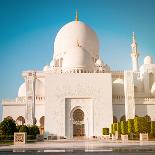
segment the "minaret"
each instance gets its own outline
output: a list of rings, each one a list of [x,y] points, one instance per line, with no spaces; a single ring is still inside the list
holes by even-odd
[[[139,67],[138,60],[139,54],[137,50],[137,45],[135,37],[135,33],[133,32],[132,42],[131,46],[132,50],[131,54],[132,62],[132,68],[133,72],[138,72],[139,71]]]

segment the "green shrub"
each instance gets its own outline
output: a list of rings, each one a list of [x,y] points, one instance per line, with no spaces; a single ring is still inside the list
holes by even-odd
[[[34,125],[33,126],[29,126],[28,129],[28,134],[31,135],[35,135],[36,137],[37,134],[41,134],[40,133],[38,126]]]
[[[22,125],[17,125],[16,128],[16,132],[19,132],[20,128]]]
[[[109,128],[102,128],[102,134],[105,135],[109,135]]]
[[[136,134],[143,133],[149,133],[150,127],[149,128],[150,123],[148,123],[145,117],[135,117],[134,122],[134,129]]]
[[[122,121],[126,121],[126,116],[124,114],[120,119],[120,123]]]
[[[121,123],[119,122],[118,121],[117,126],[118,135],[121,135]]]
[[[128,134],[128,122],[126,121],[121,121],[121,132],[123,135]]]
[[[14,139],[14,136],[12,135],[0,135],[0,141],[5,141],[9,140],[9,141]]]
[[[128,133],[129,135],[133,133],[134,133],[134,119],[128,119]]]
[[[27,140],[32,140],[36,139],[36,136],[34,135],[27,135]]]
[[[148,121],[147,124],[147,133],[149,133],[150,135],[151,131],[151,121]]]
[[[155,121],[151,121],[151,132],[150,132],[152,137],[155,137]]]
[[[114,134],[113,129],[113,124],[111,124],[111,134]]]
[[[149,122],[151,121],[151,117],[149,115],[147,115],[145,116],[144,117],[147,122]]]
[[[16,133],[16,124],[14,120],[10,118],[4,118],[4,119],[0,124],[0,131],[2,135],[13,135],[14,133],[15,131]]]
[[[113,123],[113,133],[114,135],[116,130],[117,132],[117,123]]]
[[[26,132],[28,135],[28,131],[29,131],[27,126],[25,125],[21,125],[23,126],[20,126],[19,132]]]

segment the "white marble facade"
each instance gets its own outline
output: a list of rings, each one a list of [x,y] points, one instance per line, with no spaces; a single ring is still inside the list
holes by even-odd
[[[134,32],[132,37],[131,51],[132,69],[127,71],[112,71],[108,65],[104,63],[99,55],[99,42],[96,33],[88,26],[84,23],[78,20],[77,14],[76,16],[76,20],[67,24],[61,28],[56,37],[54,44],[54,51],[53,58],[50,64],[45,66],[42,71],[24,71],[22,75],[24,79],[24,83],[20,86],[17,98],[13,100],[2,100],[3,110],[3,118],[7,117],[11,117],[15,120],[17,124],[26,124],[31,125],[36,123],[44,132],[45,138],[50,134],[71,138],[75,136],[83,136],[87,137],[96,136],[102,136],[102,127],[109,127],[115,117],[118,121],[122,118],[120,117],[132,118],[136,115],[141,116],[149,115],[153,121],[155,118],[155,64],[150,56],[145,56],[144,63],[140,68],[138,61],[139,55],[137,48],[136,38]]]

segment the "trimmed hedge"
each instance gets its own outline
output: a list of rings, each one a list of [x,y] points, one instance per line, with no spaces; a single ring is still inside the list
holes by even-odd
[[[134,119],[128,119],[128,133],[129,135],[133,133],[134,133]]]
[[[27,135],[27,140],[32,140],[36,139],[36,135]]]
[[[151,133],[150,131],[151,135],[151,136],[155,137],[155,121],[151,121]]]
[[[4,119],[0,124],[0,134],[5,135],[13,135],[14,133],[15,131],[16,133],[16,125],[14,120],[10,118],[4,118]]]
[[[28,135],[29,133],[28,134],[29,130],[27,126],[26,125],[22,125],[21,127],[20,125],[19,132],[26,132]]]
[[[113,123],[113,133],[114,135],[116,130],[117,132],[117,123]]]
[[[149,130],[148,123],[144,117],[135,117],[134,122],[134,126],[135,132],[136,134],[145,133],[149,133]]]
[[[117,127],[118,135],[121,135],[121,123],[119,122],[117,122]]]
[[[113,124],[111,124],[111,134],[114,134],[113,129]]]
[[[36,137],[37,134],[41,134],[40,133],[38,126],[34,125],[33,126],[29,126],[28,129],[28,134],[31,135],[35,135]]]
[[[115,131],[118,131],[119,136],[121,134],[127,134],[131,137],[133,137],[133,136],[138,138],[140,133],[148,133],[151,138],[155,137],[155,121],[150,121],[150,116],[147,115],[143,117],[134,116],[136,117],[133,119],[128,119],[128,121],[123,121],[111,124],[111,134],[115,134]]]
[[[124,135],[128,134],[128,122],[126,121],[121,121],[121,133]]]
[[[14,138],[14,135],[0,135],[0,141],[4,141],[11,140],[11,142]]]
[[[109,135],[109,128],[102,128],[102,134],[105,135]]]

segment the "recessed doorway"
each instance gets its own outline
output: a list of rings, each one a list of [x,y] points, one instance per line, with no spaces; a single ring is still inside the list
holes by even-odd
[[[85,136],[85,128],[84,119],[85,115],[84,117],[84,112],[80,109],[76,109],[73,113],[73,137],[80,137]]]

